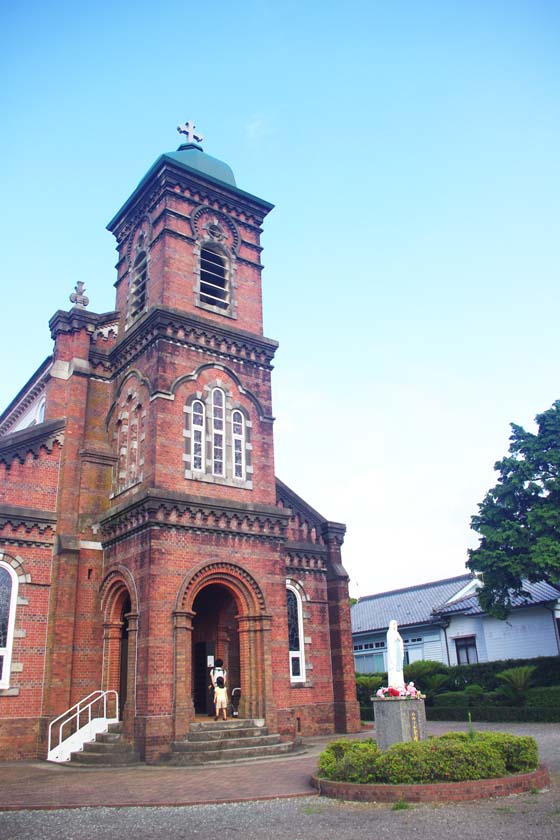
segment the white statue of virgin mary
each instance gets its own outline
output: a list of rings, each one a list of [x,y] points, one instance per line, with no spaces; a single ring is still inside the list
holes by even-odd
[[[398,625],[396,620],[391,620],[389,626],[386,637],[387,647],[388,687],[398,689],[404,689],[404,677],[403,673],[404,653],[404,646],[402,638],[398,630]]]

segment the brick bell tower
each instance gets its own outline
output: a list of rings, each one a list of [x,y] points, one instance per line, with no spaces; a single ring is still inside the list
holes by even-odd
[[[263,336],[260,227],[273,205],[238,188],[230,167],[205,153],[191,123],[178,127],[185,140],[178,150],[160,156],[109,224],[118,252],[115,311],[92,313],[79,282],[69,311],[58,310],[49,322],[55,350],[0,417],[0,468],[4,485],[0,509],[0,574],[20,589],[8,616],[15,630],[1,656],[5,662],[0,689],[0,758],[45,756],[48,724],[72,705],[100,688],[118,693],[124,736],[148,763],[167,757],[188,737],[195,718],[207,718],[213,707],[208,690],[210,662],[223,659],[230,691],[238,689],[240,717],[264,720],[270,733],[290,742],[298,735],[359,731],[360,723],[355,687],[347,577],[340,555],[346,526],[326,519],[275,477],[270,373],[277,343]]]
[[[273,205],[237,188],[231,168],[205,153],[191,123],[178,127],[186,140],[177,151],[161,155],[108,226],[118,242],[116,309],[119,313],[118,340],[110,356],[115,388],[107,427],[116,457],[110,509],[101,521],[106,571],[101,590],[105,638],[104,687],[117,687],[124,702],[124,726],[147,760],[156,760],[172,742],[185,736],[195,715],[207,712],[208,664],[212,657],[225,659],[232,687],[240,686],[244,716],[266,717],[268,726],[278,727],[273,679],[275,659],[287,670],[286,572],[281,550],[289,514],[276,505],[271,398],[271,363],[278,343],[263,336],[260,247],[261,223]],[[270,631],[274,621],[278,640]]]

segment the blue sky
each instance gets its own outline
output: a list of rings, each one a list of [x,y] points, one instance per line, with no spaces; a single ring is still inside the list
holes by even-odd
[[[468,524],[486,490],[494,483],[493,463],[507,452],[510,421],[531,427],[534,416],[560,398],[558,341],[560,210],[560,8],[554,0],[433,0],[270,2],[99,2],[95,5],[33,1],[2,6],[0,175],[4,196],[1,232],[3,302],[1,407],[7,404],[52,349],[47,321],[56,310],[70,308],[68,297],[78,279],[85,282],[94,312],[114,308],[115,244],[104,227],[160,153],[178,147],[177,124],[191,118],[204,136],[204,151],[231,164],[240,187],[276,204],[263,234],[265,334],[280,341],[273,377],[277,475],[325,515],[348,525],[344,556],[353,594],[362,595],[463,573],[468,546],[477,544]]]

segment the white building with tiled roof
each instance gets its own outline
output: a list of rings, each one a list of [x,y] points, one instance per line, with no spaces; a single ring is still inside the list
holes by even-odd
[[[391,619],[397,620],[405,648],[405,659],[407,663],[424,659],[440,661],[449,665],[508,659],[558,655],[560,651],[560,590],[544,582],[523,584],[529,597],[514,599],[514,606],[507,620],[501,621],[485,614],[478,603],[477,590],[480,584],[475,575],[466,574],[460,576],[368,596],[352,606],[352,631],[355,665],[357,673],[373,673],[386,671],[386,632]]]

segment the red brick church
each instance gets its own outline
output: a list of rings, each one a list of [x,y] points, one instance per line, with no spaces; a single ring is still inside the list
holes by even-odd
[[[240,688],[240,717],[265,719],[268,728],[289,742],[299,735],[356,731],[360,722],[355,690],[347,575],[340,559],[345,526],[327,520],[275,477],[271,374],[277,342],[263,336],[260,227],[273,205],[237,187],[231,168],[203,151],[190,123],[180,128],[186,141],[177,151],[160,155],[107,227],[116,237],[118,255],[115,311],[92,313],[82,283],[77,284],[69,311],[58,310],[48,322],[55,349],[0,416],[0,759],[46,757],[48,723],[74,704],[97,690],[118,692],[123,731],[142,759],[153,763],[168,754],[172,744],[186,738],[195,718],[208,713],[208,669],[214,657],[224,659],[230,688]]]

